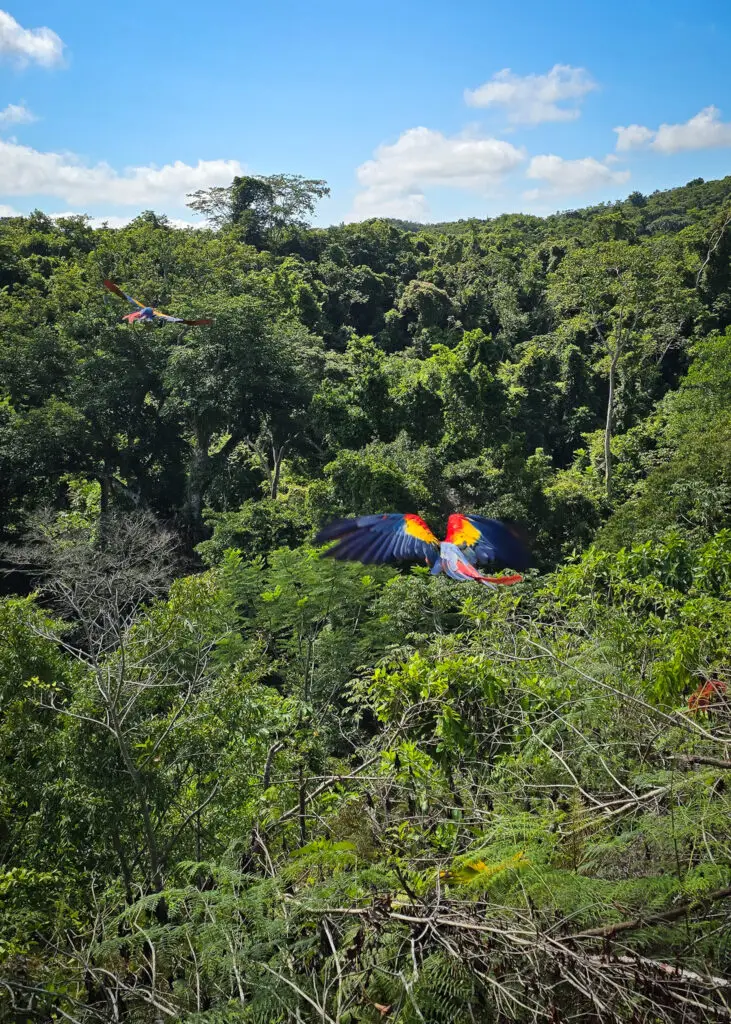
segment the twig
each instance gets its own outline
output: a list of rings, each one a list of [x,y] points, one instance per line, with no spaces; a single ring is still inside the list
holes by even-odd
[[[260,963],[262,967],[291,988],[310,1005],[315,1009],[319,1017],[330,1024],[336,1024],[336,1022],[327,1012],[324,1007],[321,1006],[297,985],[289,979],[274,970],[265,963]]]
[[[216,782],[208,796],[192,811],[187,815],[183,822],[174,835],[164,848],[161,854],[161,859],[165,859],[191,820],[205,808],[215,795],[219,787],[219,782]]]
[[[350,774],[341,776],[332,776],[327,779],[306,796],[305,802],[309,804],[319,795],[333,785],[355,777],[372,764],[381,759],[380,753],[366,761],[361,765],[354,769]],[[298,800],[297,804],[281,815],[277,819],[266,826],[266,831],[277,826],[282,824],[300,813],[300,804]]]

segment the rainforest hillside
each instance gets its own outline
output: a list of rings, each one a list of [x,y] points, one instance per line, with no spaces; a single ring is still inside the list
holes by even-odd
[[[212,1024],[243,1022],[681,1022],[731,1020],[731,691],[731,177],[543,218],[519,215],[425,226],[382,219],[316,230],[307,225],[326,183],[282,175],[243,178],[189,197],[202,227],[182,230],[150,211],[122,229],[92,228],[86,218],[0,218],[0,1020]],[[535,565],[517,585],[495,592],[412,568],[366,567],[323,560],[312,544],[317,528],[333,517],[389,511],[419,512],[438,534],[454,510],[519,522],[530,539]],[[131,307],[102,286],[105,279],[174,317],[216,319],[210,326],[121,322]]]

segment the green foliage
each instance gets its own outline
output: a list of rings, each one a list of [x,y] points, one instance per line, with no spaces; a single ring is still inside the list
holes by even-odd
[[[280,242],[282,232],[287,229],[307,227],[303,216],[313,214],[317,200],[328,195],[330,191],[323,180],[305,179],[299,175],[281,175],[236,177],[230,186],[199,190],[190,196],[188,206],[196,212],[205,216],[210,223],[219,228],[235,228],[246,243],[263,247],[275,240]]]
[[[2,1020],[244,1022],[306,1022],[643,1021],[664,1024],[719,1019],[727,1012],[731,689],[731,232],[727,231],[731,178],[542,219],[515,215],[423,228],[380,220],[311,231],[305,224],[324,183],[280,175],[243,178],[191,198],[213,227],[181,231],[150,211],[119,231],[37,214],[0,223],[0,455],[3,594],[0,603],[0,1007]],[[335,563],[310,546],[316,528],[331,517],[391,511],[420,512],[438,533],[453,510],[519,520],[529,531],[537,566],[519,586],[492,591],[410,569]],[[98,287],[104,275],[171,311],[217,317],[208,329],[120,325],[118,302]]]

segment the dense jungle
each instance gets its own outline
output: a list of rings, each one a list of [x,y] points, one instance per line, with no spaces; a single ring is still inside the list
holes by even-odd
[[[241,1024],[489,1024],[501,1022],[694,1022],[731,1020],[731,176],[570,212],[424,225],[383,219],[319,229],[309,226],[326,183],[286,174],[244,177],[188,197],[201,227],[181,229],[150,211],[119,230],[40,213],[0,221],[0,1021],[18,1022]],[[438,533],[455,510],[521,523],[535,562],[520,584],[495,590],[430,575],[425,566],[368,566],[323,559],[313,537],[329,519],[379,512],[418,512]],[[216,319],[212,325],[122,323],[127,306],[102,286],[104,278],[177,317]]]

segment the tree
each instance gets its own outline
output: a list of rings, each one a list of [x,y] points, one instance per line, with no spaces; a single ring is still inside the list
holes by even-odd
[[[608,496],[612,489],[612,455],[611,446],[615,412],[617,372],[622,358],[639,339],[648,313],[657,298],[654,288],[655,276],[651,252],[645,247],[633,246],[623,240],[594,245],[590,248],[576,248],[568,253],[551,279],[551,296],[558,314],[569,317],[568,328],[574,331],[584,331],[595,338],[605,359],[608,387],[604,435],[605,485]]]
[[[40,587],[61,615],[73,624],[71,634],[45,633],[46,638],[54,640],[86,671],[93,686],[84,700],[66,703],[51,688],[44,706],[94,726],[112,736],[136,800],[141,818],[151,885],[160,888],[164,861],[154,821],[153,800],[134,751],[139,735],[139,710],[156,690],[184,685],[184,681],[149,672],[149,649],[135,628],[142,606],[166,590],[174,575],[173,535],[159,529],[148,515],[119,516],[106,521],[103,539],[92,526],[82,523],[66,523],[41,518],[24,544],[8,552],[16,564],[39,579]],[[117,834],[112,842],[120,852],[120,870],[129,884],[129,867],[121,849],[121,840]],[[189,694],[200,680],[187,680]]]
[[[189,195],[188,207],[203,215],[217,228],[240,227],[245,241],[262,247],[268,239],[278,240],[286,228],[306,228],[307,217],[313,213],[318,200],[329,195],[330,190],[322,179],[304,179],[301,175],[236,176],[230,186],[199,190]]]
[[[302,431],[304,416],[314,391],[320,360],[318,341],[296,323],[275,321],[263,303],[243,297],[223,305],[208,338],[191,338],[171,354],[164,381],[166,396],[161,415],[175,425],[188,442],[189,459],[186,471],[185,517],[194,540],[201,540],[202,510],[210,488],[225,467],[236,469],[236,449],[253,445],[266,429],[272,436],[271,450],[277,453],[277,465],[272,467],[272,487],[277,492],[282,457]]]

